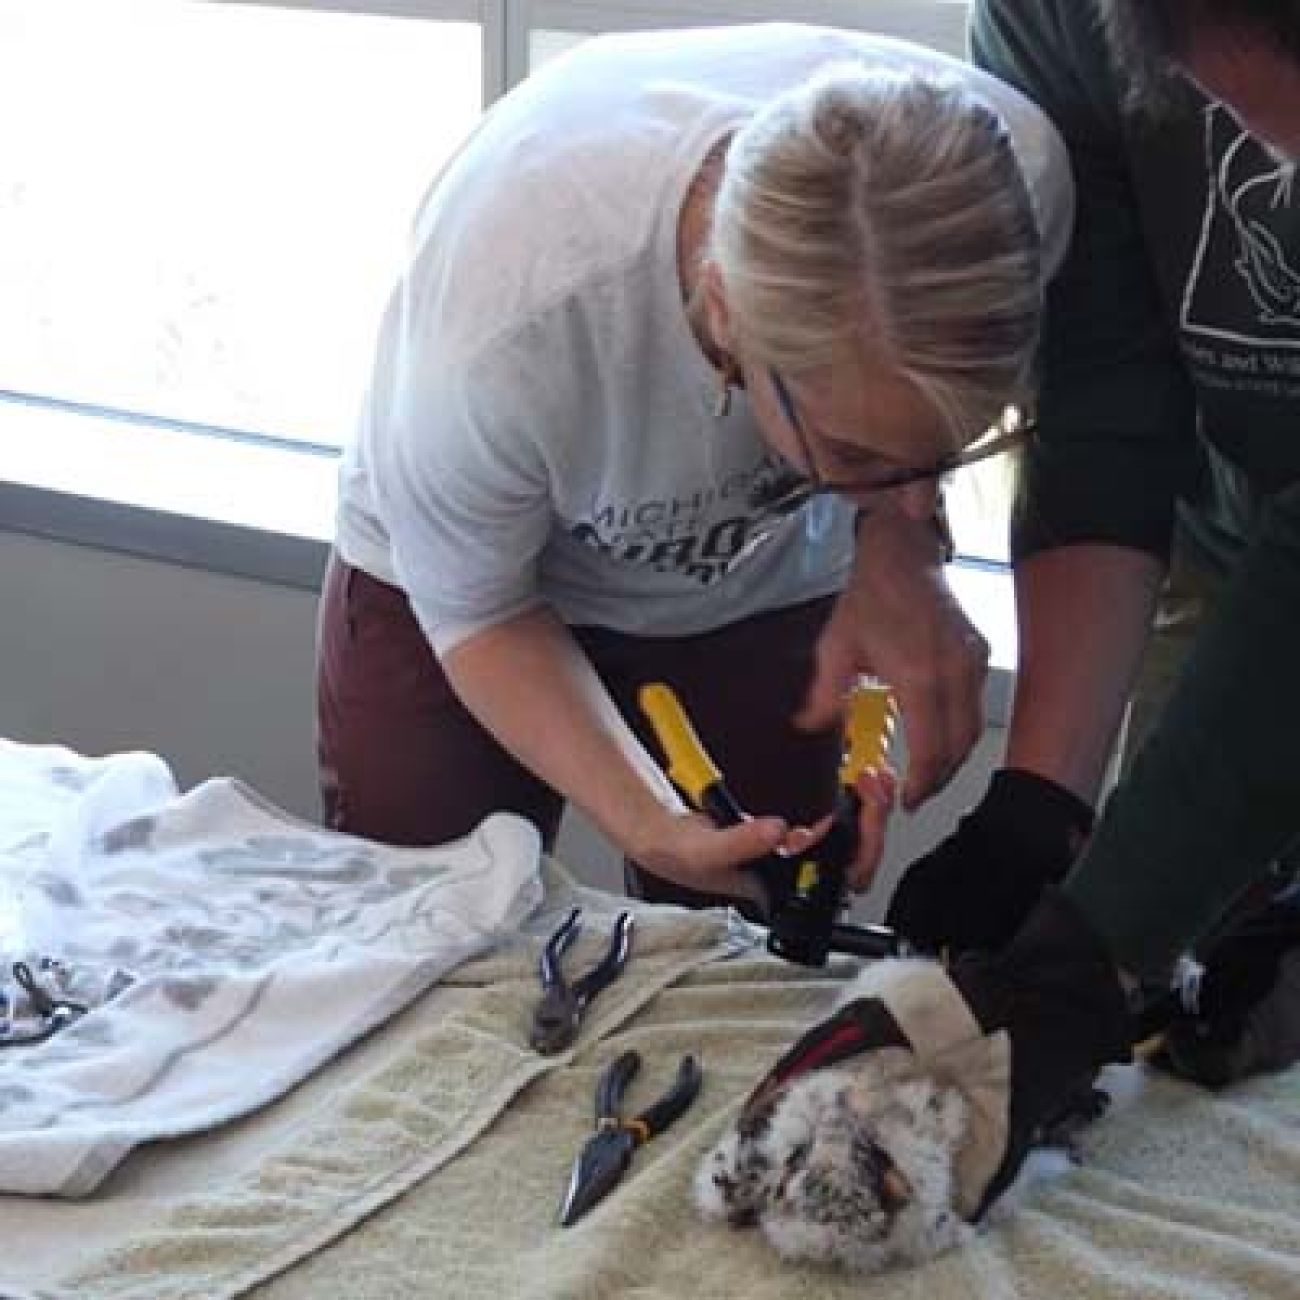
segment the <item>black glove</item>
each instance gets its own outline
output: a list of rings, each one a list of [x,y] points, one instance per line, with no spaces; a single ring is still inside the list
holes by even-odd
[[[961,819],[956,831],[906,870],[895,889],[885,921],[922,952],[998,950],[1017,932],[1047,883],[1059,881],[1066,873],[1092,827],[1093,810],[1074,794],[1051,781],[1024,770],[1007,768],[996,771],[983,801]]]
[[[1300,886],[1293,886],[1259,908],[1237,918],[1205,945],[1198,957],[1200,969],[1190,969],[1180,988],[1180,1003],[1165,1033],[1163,1048],[1153,1061],[1176,1075],[1216,1088],[1258,1072],[1281,1069],[1300,1059]]]
[[[776,1099],[803,1074],[833,1065],[852,1068],[854,1057],[899,1047],[912,1051],[919,1070],[960,1088],[980,1115],[978,1135],[967,1139],[985,1149],[978,1184],[957,1191],[971,1219],[978,1219],[1015,1178],[1028,1152],[1077,1108],[1081,1097],[1093,1097],[1092,1081],[1102,1064],[1131,1059],[1133,1020],[1114,963],[1104,945],[1068,898],[1050,886],[1017,936],[1000,954],[968,953],[947,969],[928,962],[883,963],[872,978],[879,994],[856,998],[800,1038],[753,1091],[742,1113],[740,1128],[761,1126]],[[970,1011],[954,1015],[952,1004]]]
[[[1133,1022],[1129,1001],[1119,981],[1118,969],[1105,945],[1067,896],[1047,886],[1024,926],[1000,955],[966,954],[950,969],[950,976],[986,1033],[1005,1028],[1011,1041],[1011,1085],[1008,1146],[1001,1166],[986,1190],[981,1213],[1012,1183],[1031,1147],[1062,1120],[1089,1090],[1098,1069],[1105,1064],[1132,1060]]]

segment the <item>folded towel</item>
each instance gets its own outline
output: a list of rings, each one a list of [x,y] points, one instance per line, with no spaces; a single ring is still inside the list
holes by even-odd
[[[451,972],[400,1016],[336,1059],[281,1101],[203,1138],[154,1146],[132,1155],[98,1197],[76,1202],[0,1197],[0,1218],[16,1248],[0,1260],[0,1295],[11,1300],[364,1300],[425,1295],[443,1300],[679,1300],[683,1296],[860,1300],[1069,1297],[1080,1300],[1240,1300],[1244,1296],[1300,1297],[1300,1071],[1262,1078],[1215,1095],[1129,1066],[1112,1113],[1085,1132],[1085,1164],[1036,1190],[1008,1221],[988,1225],[969,1246],[918,1268],[867,1278],[822,1267],[781,1264],[756,1233],[703,1224],[690,1199],[694,1171],[760,1077],[810,1020],[825,1013],[852,963],[809,972],[761,953],[741,927],[725,929],[722,915],[646,906],[574,887],[547,861],[547,901],[517,935]],[[684,1051],[699,1053],[706,1080],[699,1100],[672,1128],[640,1149],[617,1191],[570,1230],[556,1224],[573,1156],[592,1131],[594,1086],[601,1068],[629,1047],[644,1057],[628,1103],[639,1107],[667,1086]],[[632,958],[622,977],[591,1004],[575,1048],[557,1057],[537,1057],[527,1042],[540,942],[575,903],[589,922],[566,964],[579,971],[601,955],[616,910],[629,905],[637,912]]]
[[[551,1118],[533,1113],[530,1103],[551,1074],[567,1075],[570,1062],[601,1051],[603,1039],[634,1016],[654,1021],[659,999],[684,973],[755,945],[753,931],[733,915],[651,906],[581,888],[552,861],[543,860],[546,902],[521,928],[484,954],[455,968],[399,1015],[347,1050],[271,1106],[206,1135],[144,1147],[128,1158],[94,1196],[75,1201],[0,1195],[0,1223],[23,1248],[0,1257],[0,1296],[5,1300],[231,1300],[405,1199],[403,1194],[463,1162],[519,1103],[531,1124],[545,1130]],[[631,958],[623,974],[588,1006],[574,1047],[543,1057],[529,1047],[530,1018],[539,996],[538,959],[543,942],[574,905],[583,907],[583,931],[563,962],[572,974],[586,969],[604,954],[618,911],[629,906],[636,915]],[[533,1132],[552,1156],[540,1179],[532,1173],[517,1187],[508,1161],[492,1177],[514,1197],[537,1187],[547,1220],[557,1211],[575,1144],[591,1125],[592,1083],[584,1067],[580,1093],[561,1089],[576,1113],[560,1133]],[[476,1230],[514,1232],[504,1219],[475,1226],[438,1207],[436,1199],[419,1214],[428,1231],[464,1239],[468,1252]],[[458,1290],[427,1277],[381,1293],[458,1296]],[[351,1297],[356,1280],[342,1276],[314,1283],[318,1296]],[[648,1057],[645,1072],[658,1074],[659,1064]]]
[[[140,1143],[208,1129],[267,1104],[387,1018],[453,967],[518,926],[541,899],[539,838],[532,825],[504,813],[489,818],[464,840],[431,849],[393,849],[299,823],[235,781],[214,779],[181,796],[164,762],[144,753],[89,760],[64,749],[0,742],[0,954],[4,972],[36,952],[64,963],[70,988],[99,988],[104,999],[44,1044],[0,1050],[0,1191],[80,1196],[92,1190]]]

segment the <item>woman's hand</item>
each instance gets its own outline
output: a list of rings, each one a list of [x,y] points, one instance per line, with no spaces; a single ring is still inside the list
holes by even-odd
[[[872,674],[893,689],[906,735],[908,758],[902,805],[911,810],[943,787],[958,769],[981,734],[984,724],[982,692],[989,658],[989,645],[965,616],[947,584],[943,570],[943,546],[931,524],[884,505],[864,518],[859,529],[857,554],[852,575],[818,641],[813,681],[797,722],[811,730],[831,725],[858,676]]]
[[[856,779],[855,788],[860,800],[858,854],[846,873],[849,889],[858,893],[865,892],[871,885],[884,854],[888,822],[896,804],[897,794],[897,777],[891,768],[884,767],[865,771]]]
[[[871,885],[884,853],[888,822],[896,803],[897,780],[892,768],[882,767],[867,770],[858,776],[854,787],[861,803],[858,816],[858,850],[853,862],[846,867],[846,885],[855,893],[865,892]],[[790,830],[776,851],[794,856],[808,852],[825,837],[832,825],[833,814],[828,814],[810,827],[797,827]]]
[[[578,808],[627,857],[654,874],[698,890],[763,900],[756,876],[742,867],[782,845],[790,828],[782,817],[754,816],[733,827],[718,828],[704,816],[691,813],[658,764],[639,743],[570,632],[548,607],[537,607],[479,633],[452,650],[442,663],[462,702],[508,751]]]
[[[792,831],[781,817],[753,816],[735,826],[720,828],[703,815],[685,811],[675,812],[666,809],[638,829],[633,841],[619,845],[629,858],[656,875],[696,890],[747,898],[766,906],[767,900],[757,873],[746,869],[747,865],[787,846],[795,836],[810,834],[805,830]]]
[[[790,827],[779,817],[755,816],[734,827],[719,828],[703,815],[683,811],[675,814],[666,810],[663,819],[657,817],[636,836],[636,843],[619,845],[631,859],[657,875],[697,890],[747,898],[766,906],[767,900],[757,872],[747,869],[748,865],[769,854],[797,856],[810,850],[823,839],[832,824],[830,813],[810,827]],[[880,768],[861,773],[854,787],[860,799],[858,853],[846,871],[846,885],[855,892],[863,892],[870,886],[883,856],[888,820],[895,803],[897,782],[892,769]]]

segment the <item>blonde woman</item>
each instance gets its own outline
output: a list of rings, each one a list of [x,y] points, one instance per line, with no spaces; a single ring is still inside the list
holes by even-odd
[[[646,897],[691,902],[752,891],[740,864],[815,833],[836,784],[838,699],[856,672],[875,671],[899,692],[911,756],[903,798],[914,805],[948,778],[978,735],[986,645],[961,614],[943,580],[937,485],[1027,392],[1043,282],[1067,237],[1072,197],[1058,137],[1028,101],[978,70],[917,47],[860,34],[787,24],[599,38],[545,69],[500,102],[431,188],[417,221],[410,263],[381,326],[369,398],[343,469],[337,545],[322,599],[318,686],[322,791],[333,826],[397,843],[439,842],[463,834],[495,808],[522,812],[551,840],[569,799],[628,856],[630,888]],[[754,820],[724,831],[687,812],[660,772],[634,703],[638,686],[656,677],[672,682]],[[864,885],[878,858],[894,782],[884,773],[864,779],[863,847],[852,879]]]

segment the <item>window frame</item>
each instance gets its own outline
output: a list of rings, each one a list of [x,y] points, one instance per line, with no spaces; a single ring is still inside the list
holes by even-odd
[[[480,24],[483,32],[482,51],[482,100],[484,110],[509,88],[507,73],[508,26],[512,20],[511,9],[517,6],[518,0],[197,0],[201,3],[230,4],[286,10],[301,9],[315,11],[439,21],[472,22]]]
[[[866,28],[884,34],[928,43],[955,55],[963,53],[967,0],[503,0],[507,7],[505,69],[509,86],[528,73],[529,35],[533,30],[558,28],[588,33],[770,21],[791,20],[791,7],[797,3],[799,21],[835,26]]]

